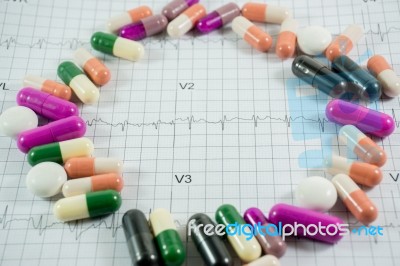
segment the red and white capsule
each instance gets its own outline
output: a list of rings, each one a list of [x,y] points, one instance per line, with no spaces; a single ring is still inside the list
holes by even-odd
[[[237,33],[241,37],[254,48],[259,51],[263,52],[267,52],[272,45],[272,39],[270,35],[259,28],[246,18],[242,16],[237,16],[232,22],[232,27],[233,31]]]
[[[142,19],[153,15],[152,9],[147,6],[139,6],[139,7],[129,10],[119,15],[113,17],[108,20],[107,25],[107,30],[112,33],[116,33],[119,29],[126,25],[137,22]]]
[[[85,49],[83,48],[78,48],[74,54],[74,58],[76,62],[85,72],[95,84],[101,86],[106,84],[110,80],[111,76],[110,70],[98,59]]]
[[[206,10],[204,6],[200,4],[195,4],[186,10],[168,24],[167,31],[170,37],[177,38],[181,37],[195,27],[196,23],[202,18],[206,16]]]
[[[354,24],[347,27],[339,36],[335,38],[327,48],[325,52],[325,56],[326,56],[328,60],[332,61],[337,57],[343,55],[347,55],[361,38],[363,37],[363,28],[358,25]]]
[[[62,99],[69,100],[70,100],[72,93],[71,89],[69,86],[56,82],[55,81],[46,79],[42,77],[30,75],[26,75],[23,81],[23,83],[24,87],[28,87],[40,90]]]
[[[367,65],[368,70],[380,81],[383,87],[383,93],[389,97],[395,97],[400,95],[400,77],[396,75],[392,68],[384,57],[380,55],[375,55],[369,59]]]
[[[276,49],[275,51],[278,57],[282,59],[286,59],[288,58],[293,57],[296,51],[297,35],[297,31],[299,24],[296,20],[291,18],[287,18],[282,22],[276,45]]]
[[[243,16],[252,21],[269,23],[280,24],[286,19],[292,17],[291,12],[286,8],[278,6],[269,5],[262,3],[246,3],[243,7],[241,11]]]

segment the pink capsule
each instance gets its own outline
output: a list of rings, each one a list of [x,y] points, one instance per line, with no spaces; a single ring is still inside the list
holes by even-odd
[[[73,117],[64,118],[40,127],[25,131],[19,134],[17,138],[17,146],[22,152],[27,153],[31,148],[55,142],[58,142],[83,137],[86,131],[86,124],[80,117],[76,116],[71,116]]]

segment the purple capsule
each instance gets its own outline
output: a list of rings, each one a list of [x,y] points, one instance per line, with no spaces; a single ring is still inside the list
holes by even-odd
[[[36,113],[42,116],[52,120],[57,120],[68,117],[78,115],[78,110],[77,106],[73,103],[54,96],[50,94],[31,88],[27,87],[20,90],[17,95],[17,103],[18,105],[27,107],[31,109]]]
[[[165,6],[162,11],[162,14],[170,21],[174,19],[188,8],[193,5],[198,3],[200,1],[198,0],[174,0]]]
[[[76,116],[71,116],[73,117],[64,118],[50,123],[44,126],[25,131],[19,134],[17,138],[17,146],[22,152],[27,153],[31,148],[55,142],[58,142],[83,137],[86,131],[86,125],[84,121],[80,117]]]
[[[286,243],[282,239],[275,231],[275,225],[268,223],[264,215],[260,209],[256,208],[248,208],[244,214],[244,220],[258,230],[255,235],[264,252],[264,253],[276,256],[278,258],[283,256],[286,251],[287,247]]]
[[[148,17],[142,19],[138,22],[131,24],[125,26],[120,29],[119,36],[128,39],[136,41],[141,40],[147,37],[157,34],[161,32],[167,27],[168,21],[166,17],[162,15],[156,15]]]
[[[348,232],[348,228],[340,218],[323,213],[307,209],[286,204],[281,203],[273,206],[269,213],[268,221],[276,225],[283,236],[291,235],[299,237],[304,237],[310,239],[332,244],[337,242]]]
[[[220,28],[226,24],[230,23],[233,19],[240,15],[240,8],[234,3],[229,3],[212,12],[205,17],[200,20],[197,25],[197,29],[203,33],[207,33],[217,29]]]

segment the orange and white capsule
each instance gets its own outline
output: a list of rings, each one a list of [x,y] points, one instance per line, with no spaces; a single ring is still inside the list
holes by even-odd
[[[328,172],[333,175],[341,174],[345,174],[351,177],[357,184],[364,185],[369,187],[373,187],[379,184],[382,180],[383,176],[382,172],[379,167],[371,164],[361,162],[348,159],[344,157],[334,155],[330,158],[327,158],[325,161]]]
[[[252,21],[261,22],[266,22],[268,23],[281,24],[285,19],[293,17],[291,13],[287,8],[285,8],[278,6],[269,5],[262,3],[246,3],[242,9],[242,16],[243,16]]]
[[[97,191],[108,190],[114,190],[119,192],[123,189],[124,183],[122,177],[114,173],[98,175],[93,176],[75,179],[69,180],[65,182],[62,188],[62,192],[65,197],[70,197]]]
[[[342,33],[332,41],[332,42],[327,48],[325,52],[325,56],[326,56],[328,60],[332,61],[337,57],[341,55],[346,55],[351,51],[354,46],[362,37],[364,33],[363,32],[363,28],[358,25],[354,24],[349,26],[345,29],[343,33]]]
[[[264,52],[268,51],[272,44],[272,39],[270,35],[259,28],[246,18],[242,16],[237,16],[232,22],[232,27],[233,31],[237,33],[241,37],[254,48],[259,51]]]
[[[287,18],[282,22],[276,45],[276,49],[275,51],[278,57],[282,59],[286,59],[294,56],[296,50],[297,34],[297,30],[299,25],[298,21],[295,20],[291,18]]]
[[[106,27],[108,31],[112,33],[116,33],[119,29],[126,25],[131,24],[137,22],[142,19],[153,15],[153,13],[150,7],[146,6],[140,6],[140,7],[126,11],[126,12],[119,15],[113,17],[108,20],[107,25]]]
[[[341,128],[339,132],[339,140],[342,144],[347,145],[347,148],[352,151],[363,161],[367,163],[375,165],[381,167],[386,163],[387,157],[385,151],[356,127],[352,125],[346,125]]]
[[[42,77],[30,75],[26,75],[23,81],[23,86],[25,87],[29,87],[40,90],[62,99],[69,100],[70,100],[72,93],[71,88],[68,86],[64,84],[59,83],[52,80],[49,80]]]
[[[74,54],[74,58],[76,62],[85,72],[95,84],[101,86],[106,84],[110,80],[111,76],[110,70],[97,58],[93,56],[90,52],[83,48],[78,48]]]
[[[204,6],[200,4],[195,4],[186,10],[168,24],[167,31],[170,37],[177,38],[181,37],[192,29],[194,28],[194,27],[200,19],[206,16],[206,10]]]
[[[367,65],[368,70],[380,81],[383,87],[383,93],[389,97],[395,97],[400,95],[400,77],[396,75],[392,68],[384,57],[380,55],[375,55],[369,59]]]
[[[99,158],[87,157],[72,158],[65,162],[64,168],[67,173],[68,177],[71,179],[84,177],[103,174],[112,173],[121,174],[123,169],[123,163],[121,160],[114,158],[105,158],[97,157]]]
[[[339,196],[349,211],[353,214],[356,219],[365,225],[367,225],[375,221],[378,215],[378,211],[376,207],[368,197],[365,192],[361,190],[355,182],[348,176],[344,174],[337,174],[332,180],[332,182],[336,188]]]

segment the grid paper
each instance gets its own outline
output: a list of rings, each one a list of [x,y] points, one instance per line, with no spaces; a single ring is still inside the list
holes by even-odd
[[[327,121],[324,115],[326,99],[309,86],[299,85],[296,89],[289,86],[288,79],[297,82],[290,70],[291,60],[281,62],[272,51],[265,55],[253,50],[235,35],[229,27],[201,37],[198,33],[191,33],[179,40],[172,40],[164,34],[143,40],[147,56],[139,62],[132,63],[93,51],[95,55],[103,59],[113,74],[111,81],[101,89],[100,100],[96,106],[80,106],[80,114],[88,123],[87,136],[95,142],[95,156],[119,157],[125,161],[124,176],[126,185],[122,192],[123,204],[119,212],[104,218],[62,224],[53,219],[52,208],[58,197],[45,200],[32,196],[25,186],[25,177],[30,168],[23,154],[19,152],[14,141],[0,136],[0,265],[130,265],[130,260],[121,226],[122,214],[129,209],[137,208],[148,214],[152,209],[161,207],[169,209],[175,218],[187,248],[187,265],[203,265],[191,241],[186,239],[184,224],[193,213],[202,212],[213,217],[218,206],[224,203],[232,203],[242,212],[249,207],[256,206],[267,212],[273,204],[280,202],[295,203],[292,191],[300,181],[308,176],[317,175],[329,177],[323,170],[310,168],[314,160],[323,158],[327,149],[343,153],[335,138],[339,127]],[[60,61],[71,60],[73,51],[80,46],[90,49],[89,38],[94,31],[103,30],[107,18],[142,4],[150,5],[157,14],[167,1],[102,1],[0,0],[0,111],[15,105],[15,98],[25,74],[38,75],[57,80],[56,69]],[[389,159],[383,170],[384,176],[383,184],[367,192],[380,210],[379,219],[373,224],[385,226],[383,237],[348,236],[332,246],[301,239],[290,239],[288,252],[281,260],[282,265],[400,265],[400,248],[399,209],[400,189],[397,180],[400,136],[397,129],[393,135],[379,142],[387,151]],[[400,34],[400,1],[365,0],[339,1],[295,1],[283,0],[267,2],[289,7],[302,25],[322,25],[336,35],[350,24],[357,23],[364,27],[366,34],[350,55],[365,65],[368,55],[382,54],[392,63],[396,72],[400,74]],[[377,102],[371,106],[396,117],[400,117],[400,101],[396,98]],[[355,221],[339,201],[331,212],[356,226]],[[227,1],[202,1],[210,12]],[[258,24],[276,38],[279,26]],[[191,184],[176,182],[175,175],[192,175]],[[194,83],[194,90],[182,90],[178,84]]]

